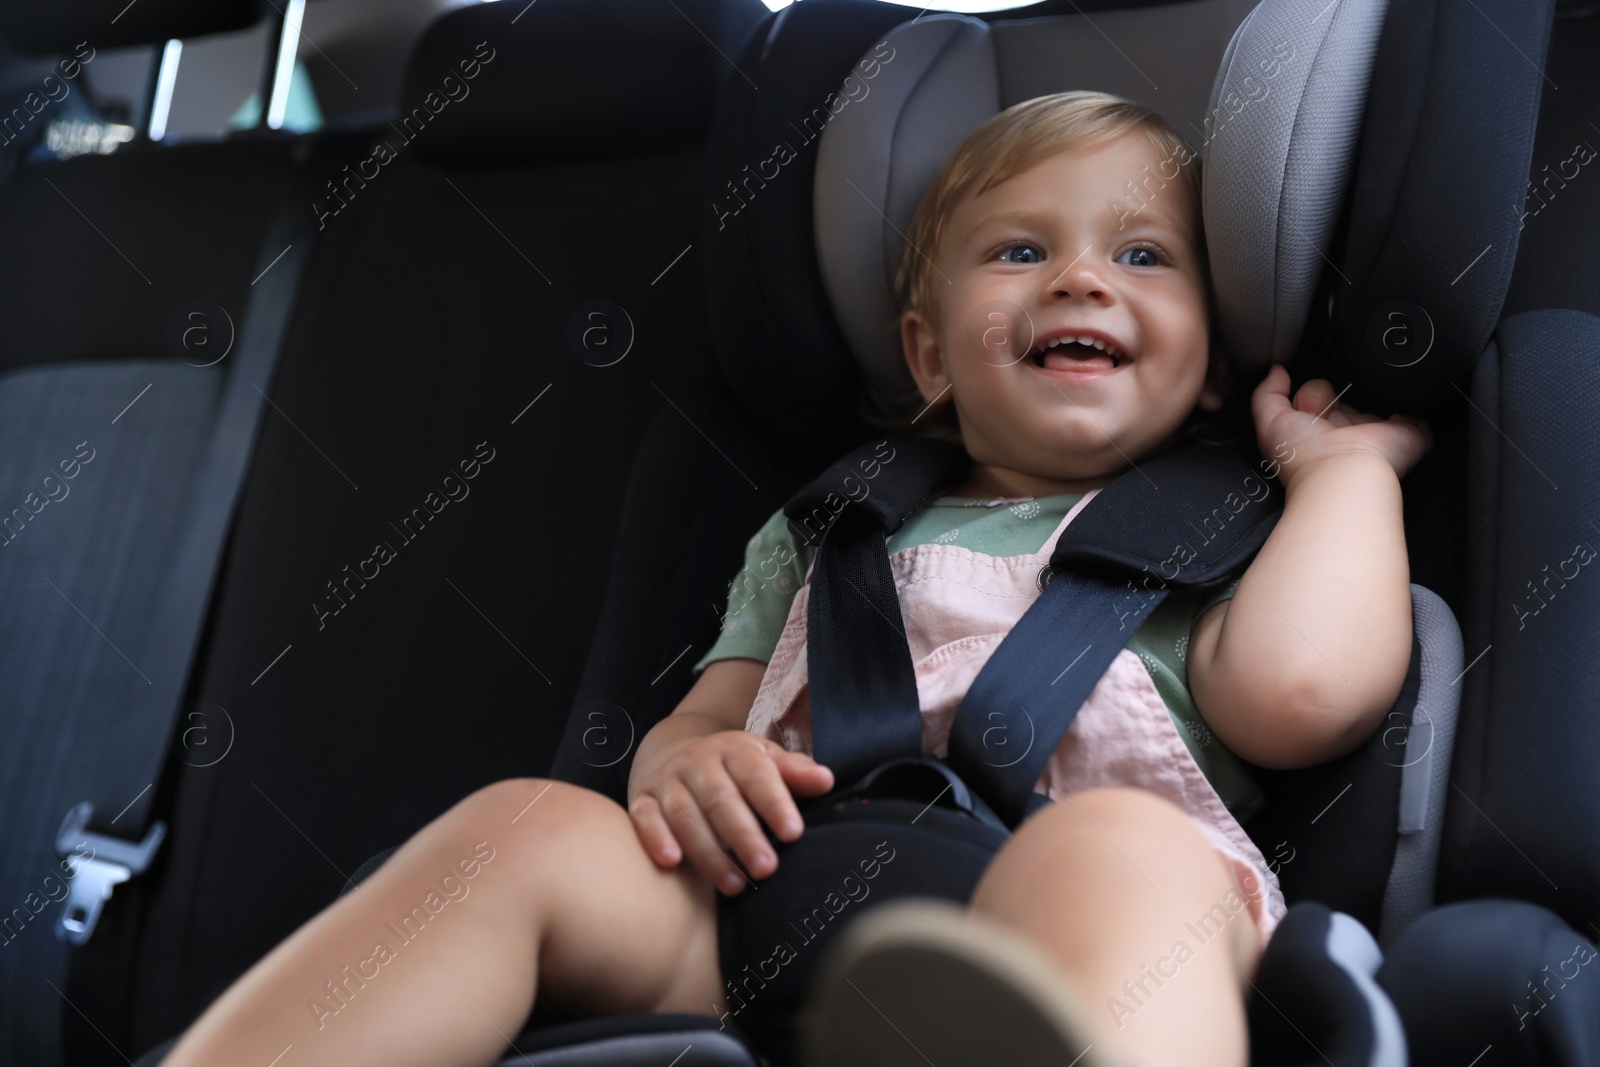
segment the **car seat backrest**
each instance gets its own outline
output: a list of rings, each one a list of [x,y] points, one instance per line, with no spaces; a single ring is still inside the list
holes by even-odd
[[[1118,21],[1115,13],[989,23],[954,15],[924,17],[887,35],[894,56],[874,85],[872,102],[843,109],[824,130],[818,156],[815,201],[818,253],[832,306],[870,381],[888,393],[914,387],[901,352],[892,282],[911,215],[933,175],[957,143],[986,119],[1022,100],[1070,89],[1098,89],[1157,108],[1204,158],[1204,211],[1219,323],[1236,362],[1254,368],[1288,360],[1298,346],[1350,168],[1384,3],[1340,4],[1308,22],[1305,4],[1206,0],[1172,5],[1157,20],[1145,9]],[[1183,161],[1173,160],[1169,168],[1151,176],[1129,175],[1129,211],[1159,195]]]
[[[1287,362],[1298,352],[1316,302],[1344,203],[1385,9],[1385,0],[1329,5],[1302,0],[1265,0],[1261,3],[1204,2],[1172,5],[1154,19],[1147,8],[1113,27],[1105,14],[987,23],[961,16],[925,17],[891,31],[878,51],[892,50],[867,99],[841,110],[822,133],[817,162],[815,209],[818,256],[832,308],[868,379],[886,393],[913,388],[900,348],[893,280],[913,212],[944,158],[971,130],[1005,108],[1049,92],[1096,88],[1155,107],[1204,158],[1202,203],[1221,342],[1235,365],[1255,378],[1271,362]],[[1335,832],[1346,848],[1319,847],[1327,857],[1357,856],[1362,863],[1321,869],[1309,889],[1377,929],[1387,899],[1399,916],[1414,914],[1425,895],[1414,892],[1437,852],[1411,850],[1396,864],[1401,770],[1361,752],[1309,775],[1267,783],[1270,813],[1284,824],[1249,830],[1268,856],[1279,839],[1316,851],[1304,823],[1328,802],[1320,793],[1328,774],[1361,784]],[[1151,174],[1128,174],[1128,209],[1138,211],[1189,161],[1173,160]],[[1414,647],[1412,682],[1397,708],[1406,723],[1421,694],[1420,677],[1437,675],[1438,648]],[[1411,775],[1438,808],[1441,782],[1419,771]],[[1417,625],[1425,640],[1455,633],[1450,626]],[[1426,591],[1417,591],[1427,617]]]
[[[135,141],[108,155],[94,153],[24,167],[0,189],[0,226],[12,254],[0,258],[0,320],[8,325],[0,341],[0,373],[23,366],[71,360],[182,358],[185,317],[200,301],[212,308],[217,332],[238,328],[272,205],[291,174],[291,137],[173,145]],[[253,25],[267,7],[259,0],[144,0],[132,5],[95,1],[79,4],[11,4],[0,7],[0,36],[9,46],[29,54],[64,57],[41,93],[84,92],[110,49],[240,29]],[[31,123],[47,123],[55,117],[49,104]]]
[[[47,589],[52,575],[95,588],[100,617],[148,667],[160,648],[181,647],[186,660],[192,645],[164,628],[137,625],[157,612],[145,582],[160,586],[187,523],[193,475],[218,416],[223,382],[240,359],[221,366],[243,330],[267,224],[293,167],[294,138],[168,147],[145,144],[108,156],[95,154],[30,166],[0,190],[0,219],[18,249],[0,268],[0,311],[10,327],[0,346],[0,386],[5,392],[5,433],[48,440],[60,450],[67,435],[78,453],[110,452],[117,459],[116,487],[85,491],[99,476],[69,487],[55,469],[36,487],[39,475],[11,468],[3,476],[18,504],[8,507],[5,548],[32,533],[0,566],[0,580],[9,588],[7,625],[33,626],[30,657],[81,676],[74,686],[12,662],[8,666],[28,676],[27,695],[9,709],[20,725],[34,715],[92,733],[110,723],[146,721],[86,669],[78,618],[60,615],[54,600],[72,601],[72,593]],[[154,6],[143,27],[160,40],[175,30],[215,25],[188,5]],[[94,757],[79,751],[74,769],[51,780],[63,785],[76,773],[104,783],[115,779],[92,772],[95,759],[108,754],[147,775],[152,769],[109,740]],[[99,52],[86,43],[73,48],[73,68],[62,64],[61,78],[81,76]],[[34,524],[53,494],[63,502],[74,487],[82,504]],[[179,680],[154,682],[157,706],[176,706]],[[148,813],[141,804],[123,826],[137,839]],[[162,500],[161,508],[129,508],[123,494]],[[44,21],[64,40],[75,36],[69,20]],[[128,391],[112,412],[102,410],[117,391]],[[120,703],[125,714],[105,718],[104,707]],[[39,803],[49,805],[61,798],[41,793]],[[153,390],[153,403],[134,409]]]
[[[67,809],[133,763],[110,729],[153,671],[148,651],[173,638],[150,621],[172,585],[172,566],[190,514],[192,482],[212,437],[229,365],[211,358],[240,326],[272,209],[293,171],[291,138],[169,147],[148,145],[26,167],[0,188],[0,217],[9,250],[0,266],[0,444],[0,618],[0,728],[23,741],[0,752],[0,809],[5,815],[0,895],[24,901],[44,872],[59,872],[53,837]],[[254,10],[242,4],[144,0],[128,5],[6,5],[0,30],[15,47],[72,55],[83,79],[107,50],[248,25]],[[41,972],[62,976],[67,951],[52,929],[63,906],[8,914],[0,970],[0,1062],[59,1063],[64,1053],[62,996],[37,980]],[[202,303],[214,348],[186,348],[187,311]]]
[[[840,107],[840,82],[893,26],[916,18],[917,12],[875,0],[806,0],[774,12],[734,57],[739,74],[724,82],[708,148],[701,239],[707,250],[708,303],[721,373],[743,409],[755,420],[790,485],[797,487],[862,439],[865,430],[852,409],[860,371],[827,306],[813,235],[812,202],[818,131]]]
[[[126,147],[108,156],[92,154],[26,167],[0,189],[0,225],[12,254],[0,258],[0,320],[8,325],[0,341],[0,373],[21,367],[65,361],[139,358],[175,361],[184,355],[185,315],[198,301],[227,312],[211,325],[219,339],[228,324],[237,329],[249,292],[257,255],[276,196],[292,173],[289,139]]]

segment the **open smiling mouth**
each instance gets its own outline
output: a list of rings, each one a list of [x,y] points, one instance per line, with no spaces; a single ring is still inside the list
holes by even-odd
[[[1115,371],[1128,362],[1128,358],[1112,346],[1099,347],[1079,341],[1058,338],[1038,347],[1025,358],[1035,366],[1048,371],[1062,372],[1076,376],[1096,371],[1105,372]]]

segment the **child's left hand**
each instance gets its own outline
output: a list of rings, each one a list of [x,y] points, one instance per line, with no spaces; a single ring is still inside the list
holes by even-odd
[[[1371,452],[1389,461],[1397,477],[1405,475],[1433,445],[1432,433],[1426,422],[1417,417],[1395,413],[1387,419],[1357,411],[1342,403],[1333,403],[1336,392],[1326,379],[1313,379],[1302,384],[1291,402],[1289,395],[1290,375],[1282,365],[1274,364],[1252,394],[1252,409],[1262,456],[1279,464],[1285,490],[1297,473],[1331,456],[1348,452]]]

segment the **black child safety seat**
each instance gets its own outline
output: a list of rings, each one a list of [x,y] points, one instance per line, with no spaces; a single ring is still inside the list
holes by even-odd
[[[1489,891],[1435,893],[1453,858],[1435,862],[1446,825],[1484,851],[1515,852],[1452,758],[1453,708],[1461,679],[1494,646],[1487,634],[1465,661],[1446,604],[1477,606],[1486,576],[1498,573],[1491,520],[1480,518],[1467,544],[1449,520],[1468,506],[1460,484],[1467,442],[1475,448],[1472,493],[1494,507],[1499,442],[1524,450],[1461,386],[1494,332],[1510,277],[1540,269],[1515,254],[1534,199],[1523,205],[1540,105],[1546,76],[1523,58],[1545,56],[1554,12],[1550,6],[1449,7],[1261,3],[1246,15],[1227,50],[1203,116],[1187,117],[1163,75],[1161,99],[1133,52],[1113,59],[1100,43],[1118,42],[1134,12],[1095,18],[1101,36],[1082,56],[1050,38],[1046,20],[985,25],[949,16],[921,20],[884,38],[910,72],[887,65],[874,86],[880,106],[844,107],[820,140],[815,197],[820,274],[850,346],[881,388],[903,388],[887,282],[905,223],[927,176],[961,135],[1003,106],[1060,88],[1095,87],[1147,102],[1198,133],[1207,151],[1205,207],[1220,326],[1236,364],[1247,370],[1284,360],[1357,391],[1350,398],[1361,409],[1421,411],[1432,419],[1440,442],[1407,484],[1413,575],[1444,591],[1446,602],[1419,583],[1413,590],[1417,644],[1405,692],[1364,753],[1293,775],[1262,772],[1270,803],[1247,829],[1278,867],[1289,901],[1318,900],[1361,921],[1395,962],[1354,946],[1352,925],[1328,918],[1327,949],[1353,962],[1351,987],[1370,1001],[1373,1033],[1359,1062],[1391,1062],[1407,1053],[1429,1061],[1461,1051],[1468,1062],[1499,1040],[1503,1056],[1542,1050],[1562,1062],[1590,1062],[1600,1022],[1592,1001],[1568,992],[1562,1011],[1545,1012],[1573,961],[1593,958],[1582,894],[1564,897],[1527,857],[1455,869]],[[1520,782],[1501,772],[1503,805],[1516,812],[1538,760],[1564,763],[1567,739],[1587,734],[1573,716],[1557,741],[1494,733],[1495,750],[1471,755],[1481,766],[1518,765]],[[1308,1019],[1277,1021],[1263,1008],[1257,1057],[1303,1053]],[[1504,143],[1463,182],[1449,162],[1486,130],[1506,131]],[[1173,39],[1204,40],[1204,26],[1183,20],[1205,4],[1164,10]],[[1530,712],[1508,692],[1500,703],[1465,705],[1477,723]],[[1518,896],[1547,908],[1475,903],[1423,914],[1438,899]],[[1579,249],[1595,247],[1594,200],[1570,196],[1590,225],[1564,234]],[[1567,194],[1584,147],[1562,150],[1567,164],[1538,203]],[[1587,314],[1565,311],[1540,317],[1550,328],[1590,330]],[[1570,582],[1586,553],[1563,545],[1560,575]],[[1543,689],[1582,693],[1580,672],[1541,684]],[[1378,1025],[1392,1010],[1406,1022],[1401,1042]],[[1533,325],[1526,317],[1501,327],[1501,343]],[[1355,980],[1361,967],[1383,979],[1383,989]],[[1033,76],[1006,61],[1041,57]],[[1567,282],[1591,313],[1600,301]],[[1546,604],[1527,597],[1517,622]],[[1565,791],[1582,793],[1583,777],[1569,775]],[[1448,946],[1450,928],[1467,953]]]
[[[1383,5],[1345,5],[1318,24],[1305,5],[1200,5],[1171,8],[1163,30],[1188,43],[1221,38],[1250,14],[1222,55],[1220,74],[1198,47],[1160,74],[1166,93],[1152,100],[1136,62],[1106,73],[1071,49],[1080,21],[1061,19],[985,23],[957,16],[924,17],[887,35],[845,85],[849,100],[822,132],[816,167],[816,244],[828,301],[867,379],[887,393],[910,386],[898,346],[890,279],[911,212],[934,170],[968,131],[1009,104],[1066,88],[1101,88],[1153,104],[1196,131],[1209,167],[1205,208],[1212,232],[1227,233],[1212,249],[1225,335],[1236,363],[1246,368],[1287,360],[1297,350],[1322,272],[1320,256],[1334,233],[1384,13]],[[1051,568],[1071,568],[1048,587],[980,674],[955,720],[948,766],[1010,827],[1040,804],[1029,788],[1081,700],[1128,636],[1113,605],[1171,549],[1183,522],[1212,523],[1229,481],[1203,487],[1202,473],[1167,469],[1151,475],[1168,493],[1141,493],[1140,476],[1125,476],[1057,544]],[[1275,791],[1274,813],[1313,827],[1296,838],[1257,838],[1265,854],[1293,860],[1298,848],[1316,850],[1322,813],[1359,781],[1353,811],[1365,862],[1333,867],[1312,894],[1354,914],[1377,934],[1385,918],[1396,933],[1428,905],[1456,701],[1446,681],[1460,669],[1459,639],[1449,609],[1420,585],[1414,590],[1416,643],[1410,678],[1382,737],[1432,734],[1413,757],[1370,747]],[[916,718],[902,715],[897,739],[888,714],[910,671],[903,637],[873,621],[897,618],[885,561],[866,552],[830,582],[830,552],[852,551],[864,540],[890,533],[940,479],[886,463],[869,500],[848,504],[822,537],[813,574],[812,711],[818,758],[834,767],[845,790],[881,760],[917,742]],[[723,903],[724,931],[760,951],[780,937],[788,893],[773,901],[758,906]],[[1177,579],[1203,585],[1237,572],[1270,529],[1270,514],[1256,513],[1254,530],[1226,527],[1242,539]],[[867,458],[865,449],[840,461],[788,503],[792,530],[812,513],[830,518],[824,495],[845,496],[845,477]],[[793,1011],[799,998],[787,974],[752,986],[725,942],[723,968],[733,994]],[[1032,693],[1035,715],[1005,725],[1005,736],[1030,739],[1029,756],[1001,765],[986,742],[994,720]],[[1369,1062],[1397,1062],[1405,1046],[1392,1005],[1372,988],[1374,1030]],[[741,1021],[776,1063],[793,1059],[793,1028],[778,1024],[774,1009]],[[742,175],[728,189],[741,210],[758,204],[766,185]],[[1066,676],[1080,685],[1051,698],[1049,723],[1037,705]],[[952,886],[927,891],[961,897],[976,877],[970,870]],[[1093,657],[1080,674],[1060,671],[1091,648]],[[1347,939],[1362,927],[1338,922],[1328,935]],[[1109,582],[1073,560],[1117,570]],[[1129,202],[1156,193],[1148,177]],[[1343,789],[1328,789],[1333,772],[1344,776]],[[936,779],[920,797],[933,801]],[[964,799],[958,784],[945,796]]]
[[[780,506],[849,448],[877,439],[851,412],[862,379],[898,384],[887,282],[905,220],[944,154],[969,130],[1010,103],[1069,88],[1097,88],[1156,106],[1205,149],[1206,209],[1221,327],[1237,365],[1258,372],[1273,360],[1351,386],[1350,401],[1367,410],[1416,410],[1435,420],[1436,450],[1406,482],[1409,504],[1475,517],[1470,542],[1446,522],[1410,522],[1415,642],[1407,683],[1389,721],[1365,748],[1322,768],[1262,777],[1271,799],[1247,830],[1274,857],[1289,901],[1318,900],[1352,919],[1329,924],[1329,939],[1365,936],[1390,952],[1443,901],[1495,894],[1539,901],[1575,928],[1600,866],[1575,851],[1558,871],[1568,895],[1540,886],[1533,861],[1498,864],[1492,825],[1554,805],[1539,786],[1547,780],[1572,814],[1542,828],[1521,817],[1514,835],[1551,871],[1557,830],[1592,845],[1600,820],[1587,818],[1580,758],[1600,741],[1580,725],[1582,667],[1543,654],[1585,635],[1581,584],[1543,612],[1567,616],[1535,645],[1486,648],[1474,638],[1498,634],[1487,605],[1524,577],[1514,566],[1542,556],[1526,548],[1540,531],[1509,507],[1540,488],[1499,476],[1527,448],[1562,485],[1589,485],[1578,442],[1531,422],[1535,400],[1567,396],[1515,351],[1591,353],[1600,300],[1498,323],[1514,269],[1540,99],[1553,5],[1505,1],[1470,5],[1218,0],[1119,8],[1047,3],[1001,16],[918,15],[871,0],[806,0],[767,17],[734,61],[742,76],[725,82],[713,135],[704,232],[714,329],[727,388],[654,423],[633,470],[602,622],[552,775],[624,799],[631,748],[690,688],[687,652],[713,636],[721,586],[739,558],[710,561],[716,577],[679,598],[660,595],[662,575],[677,583],[701,531],[680,519],[691,494],[698,508]],[[754,1065],[774,1052],[747,1041],[737,1016],[639,1016],[566,1023],[538,1010],[505,1063]],[[1437,1043],[1418,1049],[1401,996],[1366,983],[1375,1018],[1406,1017],[1408,1033],[1381,1032],[1352,1063],[1398,1063],[1433,1060]],[[1242,82],[1266,55],[1285,57],[1267,93]],[[1465,619],[1476,659],[1467,661],[1451,610]],[[1549,519],[1578,494],[1545,498],[1538,512]],[[1467,444],[1475,448],[1470,496],[1461,485]],[[1526,1019],[1532,1035],[1556,1012]],[[1526,685],[1506,688],[1496,664]]]
[[[1206,219],[1221,331],[1237,367],[1258,374],[1271,362],[1293,362],[1297,377],[1328,376],[1362,410],[1422,412],[1435,424],[1436,450],[1407,481],[1415,646],[1402,698],[1366,747],[1321,768],[1260,776],[1270,795],[1265,811],[1246,828],[1277,866],[1289,902],[1319,901],[1355,922],[1328,917],[1326,943],[1369,977],[1350,986],[1367,999],[1373,1033],[1344,1063],[1431,1062],[1442,1043],[1477,1040],[1475,1026],[1425,1027],[1442,1010],[1488,1021],[1494,1005],[1528,1000],[1523,1039],[1578,1049],[1527,994],[1549,960],[1520,957],[1495,974],[1479,968],[1454,1001],[1434,1003],[1445,981],[1380,988],[1370,980],[1383,958],[1353,943],[1363,937],[1393,953],[1411,930],[1437,936],[1436,903],[1483,893],[1439,894],[1440,870],[1549,907],[1535,950],[1579,935],[1581,901],[1544,891],[1530,862],[1473,872],[1440,853],[1445,827],[1491,849],[1494,818],[1462,773],[1454,742],[1462,678],[1492,676],[1493,658],[1466,660],[1452,611],[1481,603],[1481,583],[1498,571],[1493,520],[1480,512],[1470,543],[1450,520],[1468,508],[1461,484],[1468,441],[1487,456],[1502,437],[1461,386],[1490,345],[1514,268],[1542,90],[1554,5],[1199,2],[1070,15],[1046,5],[989,19],[923,14],[885,34],[873,4],[813,0],[782,11],[754,36],[739,64],[755,85],[727,84],[714,137],[707,244],[721,240],[729,254],[713,258],[711,297],[728,382],[773,443],[754,452],[782,470],[806,469],[804,435],[825,436],[828,461],[842,451],[827,425],[848,419],[851,390],[863,377],[884,388],[905,388],[888,285],[908,216],[935,168],[967,131],[1006,106],[1047,92],[1094,87],[1152,105],[1194,135],[1206,158]],[[599,748],[649,729],[668,700],[625,670],[585,688],[554,773],[624,799],[627,760],[602,765]],[[1542,343],[1528,330],[1591,331],[1585,312],[1558,311],[1505,324],[1498,342]],[[1575,722],[1561,739],[1497,733],[1494,763],[1559,756]],[[1258,1062],[1286,1062],[1312,1053],[1290,1035],[1257,1044]],[[1467,700],[1466,740],[1479,736],[1497,709]],[[1473,493],[1498,498],[1495,470],[1476,460]],[[813,103],[831,105],[815,125],[794,123]],[[1473,931],[1486,940],[1500,933],[1476,910]],[[1452,166],[1475,143],[1470,176]],[[1413,946],[1404,973],[1427,975]]]

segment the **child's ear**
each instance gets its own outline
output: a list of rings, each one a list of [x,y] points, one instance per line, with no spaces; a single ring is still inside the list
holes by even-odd
[[[903,352],[909,369],[925,402],[931,403],[947,390],[949,382],[935,328],[922,310],[910,309],[903,314],[900,321]]]
[[[1202,390],[1197,401],[1197,406],[1203,410],[1213,412],[1221,410],[1232,376],[1232,368],[1224,353],[1213,346],[1210,352],[1206,376]]]

